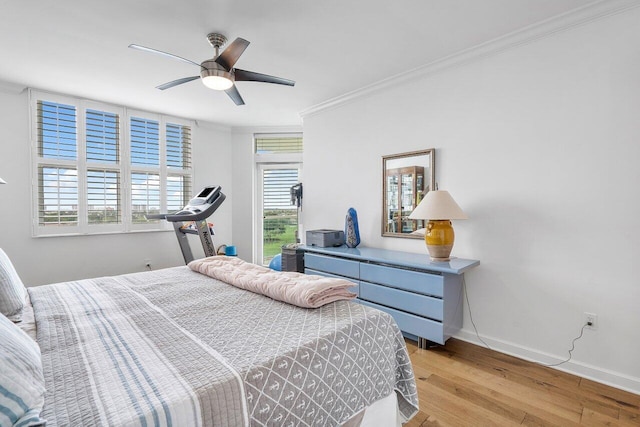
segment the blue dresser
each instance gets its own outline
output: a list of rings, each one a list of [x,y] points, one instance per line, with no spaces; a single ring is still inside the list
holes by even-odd
[[[462,280],[464,272],[480,264],[478,260],[453,258],[448,262],[431,262],[428,253],[421,254],[362,247],[361,248],[300,246],[304,253],[305,273],[345,279],[355,283],[352,289],[358,296],[356,302],[385,311],[393,316],[400,329],[406,337],[417,341],[421,348],[427,348],[430,342],[442,344],[462,326],[463,304],[463,293]]]

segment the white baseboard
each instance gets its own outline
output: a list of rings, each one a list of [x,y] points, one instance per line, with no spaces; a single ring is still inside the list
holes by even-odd
[[[640,394],[640,378],[636,378],[617,372],[570,360],[570,361],[552,368],[600,383],[636,394]],[[564,359],[516,344],[481,336],[481,339],[493,350],[539,364],[548,365],[562,362]],[[474,332],[466,330],[461,330],[453,337],[467,342],[484,347],[485,346],[478,338]]]

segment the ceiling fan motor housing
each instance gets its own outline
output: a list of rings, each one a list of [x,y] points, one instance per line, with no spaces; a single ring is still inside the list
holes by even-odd
[[[224,77],[228,79],[232,80],[232,73],[228,71],[222,66],[216,62],[214,58],[203,61],[201,64],[201,77],[204,78],[209,76]]]

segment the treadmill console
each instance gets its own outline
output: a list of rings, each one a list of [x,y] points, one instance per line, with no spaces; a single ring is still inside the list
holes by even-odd
[[[194,197],[190,201],[181,211],[171,214],[166,215],[166,219],[171,222],[184,221],[195,221],[208,218],[222,203],[226,197],[221,191],[222,190],[220,186],[209,186],[204,188]]]
[[[188,206],[196,206],[206,204],[211,204],[217,197],[221,190],[221,186],[210,186],[203,188],[200,193],[190,200]]]

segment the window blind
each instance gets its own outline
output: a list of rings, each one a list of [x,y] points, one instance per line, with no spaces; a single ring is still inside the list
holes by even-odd
[[[156,220],[147,220],[146,215],[160,213],[160,178],[158,174],[146,173],[131,173],[132,222],[136,223],[159,222]]]
[[[120,171],[89,169],[87,171],[87,188],[88,220],[89,224],[117,224],[121,222],[120,183]]]
[[[88,109],[86,112],[86,158],[87,162],[100,162],[117,164],[119,161],[119,116],[114,113],[100,111]]]
[[[185,176],[169,175],[167,178],[167,212],[176,212],[182,209],[189,202],[192,192],[189,177]]]
[[[167,166],[173,168],[178,168],[187,169],[191,168],[191,128],[188,126],[173,124],[168,123],[166,127],[166,152]]]
[[[292,136],[280,136],[276,137],[272,136],[267,136],[255,135],[255,149],[257,154],[268,154],[291,153],[303,153],[303,137],[298,135]]]
[[[76,110],[75,106],[45,101],[38,101],[37,106],[37,117],[38,151],[40,156],[44,158],[75,160],[77,157],[77,139]]]
[[[68,225],[77,225],[78,221],[78,181],[77,170],[68,168],[41,166],[38,168],[39,192],[38,215],[40,225],[45,226]]]
[[[159,122],[154,120],[132,117],[130,120],[130,153],[132,165],[138,165],[159,166],[159,152],[160,148],[159,135]]]
[[[263,203],[264,209],[296,209],[291,203],[290,187],[298,183],[298,169],[269,169],[264,171],[263,178]]]

